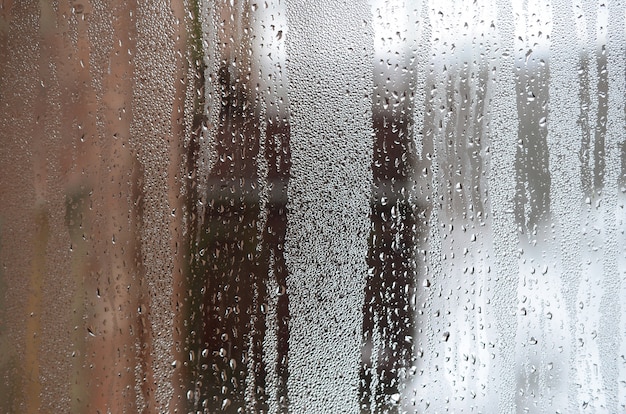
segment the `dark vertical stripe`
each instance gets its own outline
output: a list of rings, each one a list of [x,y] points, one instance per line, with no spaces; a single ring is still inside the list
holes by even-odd
[[[474,214],[478,214],[482,215],[480,221],[484,220],[486,211],[485,201],[487,197],[487,187],[485,183],[484,170],[484,150],[490,145],[486,141],[488,134],[488,122],[489,100],[486,98],[490,92],[489,69],[484,62],[479,61],[479,63],[473,66],[474,70],[470,77],[470,81],[475,82],[476,87],[473,92],[476,95],[472,95],[472,90],[470,89],[466,98],[471,101],[476,100],[475,106],[472,109],[471,119],[466,122],[472,125],[473,130],[467,142],[467,154],[469,158],[472,203],[475,209]],[[467,105],[471,105],[468,101]]]
[[[197,206],[189,206],[191,214],[197,221],[191,247],[191,285],[195,297],[191,306],[190,323],[197,328],[189,333],[198,360],[196,369],[192,374],[199,395],[194,403],[197,408],[201,407],[213,412],[220,410],[233,413],[245,408],[251,398],[259,411],[266,411],[265,372],[262,362],[262,347],[265,329],[265,317],[261,310],[266,302],[265,272],[261,266],[261,255],[258,248],[259,236],[256,223],[260,216],[256,161],[259,150],[259,122],[246,85],[237,81],[241,73],[231,72],[232,66],[222,65],[217,77],[222,98],[215,146],[217,160],[209,176],[207,194],[191,193],[194,204],[206,200],[202,217]],[[246,380],[255,382],[254,396],[246,395]],[[198,145],[192,142],[190,149],[197,158]],[[191,165],[190,177],[199,170],[196,165]],[[252,362],[252,372],[248,371],[250,358]]]
[[[194,93],[192,100],[192,116],[187,146],[184,151],[186,155],[186,165],[185,186],[186,192],[185,209],[188,244],[183,269],[186,297],[182,298],[179,305],[183,315],[185,333],[181,336],[185,338],[183,358],[192,353],[196,358],[187,369],[183,371],[184,379],[182,383],[186,388],[182,394],[187,398],[183,405],[188,412],[201,410],[201,400],[208,390],[203,384],[206,363],[203,359],[206,353],[202,339],[203,324],[202,313],[205,294],[203,279],[205,263],[200,251],[204,247],[199,243],[203,228],[201,202],[205,198],[200,196],[198,185],[199,162],[201,151],[201,144],[207,123],[207,119],[204,111],[205,67],[203,58],[202,33],[200,21],[201,15],[198,1],[193,1],[190,7],[192,24],[189,36],[192,71],[193,75],[189,81],[193,83],[193,91],[202,91],[202,93]]]
[[[606,46],[602,44],[596,57],[597,77],[597,96],[598,104],[595,122],[588,117],[592,102],[590,94],[589,81],[590,59],[587,51],[583,51],[580,55],[580,60],[578,76],[579,82],[580,112],[578,124],[581,128],[582,136],[581,149],[579,154],[581,165],[581,176],[583,191],[583,196],[593,198],[595,192],[601,192],[604,186],[605,164],[605,140],[607,128],[608,108],[608,97],[609,93]],[[591,153],[593,147],[593,167],[591,163]]]
[[[604,188],[605,164],[605,156],[606,154],[605,143],[607,127],[609,90],[606,45],[603,44],[600,48],[596,57],[596,61],[598,76],[597,90],[598,100],[598,104],[596,124],[594,130],[595,134],[594,147],[594,189],[599,192]]]
[[[578,81],[578,91],[580,102],[580,113],[577,121],[581,131],[581,146],[579,154],[580,164],[581,184],[583,192],[582,197],[590,197],[592,194],[592,172],[589,165],[590,156],[591,132],[589,116],[589,112],[591,105],[591,101],[589,87],[589,57],[587,51],[580,52],[579,60]]]
[[[399,405],[390,397],[399,392],[400,371],[411,364],[413,352],[412,338],[414,326],[414,310],[410,302],[415,288],[415,268],[413,256],[416,239],[416,207],[410,197],[414,182],[416,158],[413,137],[413,98],[415,88],[412,70],[399,75],[382,60],[374,63],[374,96],[372,104],[374,139],[372,166],[373,177],[367,263],[369,268],[366,279],[362,329],[363,338],[361,357],[359,395],[362,412],[397,412]],[[378,349],[374,349],[374,335],[380,339]],[[398,51],[402,56],[411,52],[407,49]],[[411,56],[404,56],[400,61],[409,62]],[[377,379],[376,387],[372,386],[374,375]],[[374,359],[373,351],[377,352]]]
[[[620,166],[620,172],[618,178],[618,188],[622,193],[622,194],[626,193],[626,141],[619,142]]]
[[[245,393],[248,372],[247,361],[252,355],[248,354],[249,342],[262,342],[262,332],[255,332],[253,319],[257,319],[257,326],[264,326],[265,322],[256,305],[265,302],[264,284],[260,283],[259,254],[257,249],[258,237],[256,223],[260,214],[257,181],[256,155],[259,150],[259,126],[245,89],[230,72],[229,68],[222,67],[219,76],[222,87],[222,107],[216,145],[217,161],[210,176],[205,221],[206,227],[202,236],[206,263],[205,278],[205,288],[204,341],[209,350],[209,411],[220,410],[235,411],[246,408]],[[265,398],[261,395],[255,395],[255,401]],[[261,365],[255,365],[255,369],[262,369]],[[254,391],[263,393],[262,388]]]
[[[536,51],[528,49],[523,57],[516,64],[516,100],[519,119],[518,130],[518,145],[515,159],[516,181],[515,212],[517,223],[525,233],[531,232],[549,217],[550,207],[550,191],[551,179],[549,171],[549,157],[547,141],[548,100],[549,96],[548,88],[550,80],[548,62],[542,62]]]
[[[290,128],[286,119],[278,116],[267,120],[265,155],[268,165],[269,202],[267,204],[268,215],[263,239],[268,269],[273,273],[278,289],[278,294],[276,314],[277,321],[277,338],[276,371],[278,380],[276,397],[280,413],[288,413],[289,403],[287,389],[287,383],[289,375],[288,366],[289,342],[289,297],[287,289],[287,280],[288,272],[284,255],[284,247],[287,224],[287,190],[291,167],[290,142]]]

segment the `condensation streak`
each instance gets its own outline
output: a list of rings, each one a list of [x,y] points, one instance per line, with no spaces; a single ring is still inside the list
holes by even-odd
[[[404,388],[405,373],[410,369],[413,356],[414,313],[412,304],[415,299],[416,268],[413,257],[414,246],[418,236],[416,218],[421,206],[412,191],[417,157],[414,144],[413,113],[415,79],[412,65],[411,40],[412,34],[407,6],[403,1],[374,3],[371,10],[374,24],[373,94],[372,111],[374,135],[373,155],[371,163],[373,182],[371,199],[370,228],[367,257],[368,271],[365,283],[362,323],[363,343],[361,354],[360,386],[359,393],[361,412],[385,412],[397,405],[400,391]]]
[[[490,153],[489,180],[492,207],[493,233],[493,262],[488,270],[490,274],[485,285],[489,307],[486,308],[488,332],[490,339],[485,345],[490,351],[491,362],[487,382],[488,403],[492,406],[497,406],[499,412],[515,412],[515,397],[517,389],[515,366],[515,340],[516,322],[515,318],[517,287],[517,264],[515,258],[517,247],[514,203],[515,187],[515,173],[513,161],[518,143],[516,134],[519,117],[516,110],[514,46],[514,19],[510,1],[501,0],[496,3],[497,11],[494,21],[495,37],[491,52],[495,62],[493,75],[496,88],[490,113],[493,129],[490,140],[492,144]]]
[[[550,38],[548,62],[552,79],[561,79],[565,82],[549,82],[548,120],[547,127],[550,156],[549,172],[553,183],[550,188],[550,209],[552,213],[549,221],[544,226],[552,225],[551,231],[545,229],[536,237],[535,245],[541,247],[544,252],[541,258],[534,258],[533,266],[542,274],[545,270],[545,275],[536,283],[532,275],[527,276],[534,282],[534,294],[530,297],[532,308],[540,311],[531,313],[530,324],[542,323],[535,346],[538,362],[529,376],[534,376],[537,387],[529,396],[539,395],[536,403],[526,402],[538,406],[549,406],[553,409],[571,409],[575,403],[576,393],[574,382],[567,379],[575,376],[580,364],[571,362],[577,345],[574,343],[575,321],[568,315],[575,315],[578,311],[576,299],[583,273],[578,262],[581,254],[580,235],[571,231],[571,223],[580,222],[583,208],[581,193],[582,187],[580,169],[564,168],[565,165],[579,165],[579,141],[570,139],[579,114],[578,102],[567,85],[576,83],[578,57],[570,53],[576,40],[571,34],[571,28],[574,23],[574,9],[555,2],[552,6],[553,27]],[[556,230],[558,240],[548,236]],[[548,385],[550,393],[543,391]]]

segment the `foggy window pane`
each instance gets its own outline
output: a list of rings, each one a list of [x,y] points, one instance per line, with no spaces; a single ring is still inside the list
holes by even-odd
[[[575,0],[507,2],[375,0],[350,2],[285,0],[190,0],[182,2],[53,2],[5,1],[0,7],[0,413],[70,412],[75,413],[235,413],[626,412],[626,18],[624,1],[594,2]]]

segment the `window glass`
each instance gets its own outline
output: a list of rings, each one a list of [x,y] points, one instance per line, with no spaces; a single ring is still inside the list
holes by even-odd
[[[92,1],[63,2],[4,1],[0,11],[0,412],[232,412],[286,413],[291,412],[407,413],[430,412],[620,412],[626,410],[626,143],[626,5],[621,1],[538,0],[488,2],[425,0],[314,1],[280,0]]]

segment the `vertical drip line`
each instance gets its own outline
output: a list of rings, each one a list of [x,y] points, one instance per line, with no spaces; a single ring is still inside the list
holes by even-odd
[[[284,108],[277,113],[272,107],[284,100],[275,91],[281,88],[282,78],[274,72],[269,84],[263,76],[262,47],[258,39],[264,36],[263,10],[246,1],[203,8],[209,19],[203,19],[203,40],[213,47],[205,51],[207,103],[200,138],[205,148],[197,146],[189,151],[198,159],[189,176],[197,190],[190,198],[197,204],[189,207],[198,222],[196,235],[191,237],[192,262],[196,268],[192,272],[192,279],[197,280],[198,303],[192,304],[190,316],[198,324],[196,384],[195,403],[214,410],[231,410],[244,409],[257,412],[268,412],[271,401],[282,401],[286,407],[286,396],[269,396],[268,391],[273,389],[280,393],[287,385],[268,384],[268,373],[279,372],[277,382],[286,382],[287,349],[280,344],[286,341],[288,317],[281,310],[286,298],[286,289],[281,280],[287,276],[282,257],[286,211],[286,185],[289,175],[289,126]],[[276,314],[276,332],[267,332],[273,325],[272,295],[268,290],[274,282],[280,286]],[[277,340],[277,360],[268,362],[266,344],[275,336]],[[232,26],[221,26],[220,21],[232,21]],[[266,97],[265,86],[272,90]]]
[[[535,26],[533,7],[529,0],[525,0],[519,12],[522,16],[518,21],[515,61],[515,85],[517,112],[519,116],[518,129],[518,143],[515,161],[517,186],[516,199],[516,219],[525,240],[532,240],[541,226],[545,224],[550,215],[550,190],[549,157],[547,145],[548,90],[550,78],[549,63],[546,51],[541,49],[542,43],[546,41],[545,28]]]
[[[424,181],[426,208],[422,218],[425,241],[424,257],[426,266],[427,279],[421,284],[428,288],[428,301],[424,309],[427,326],[423,355],[425,372],[436,372],[447,363],[449,355],[446,351],[449,329],[447,317],[439,317],[442,309],[448,305],[443,298],[446,288],[450,281],[444,269],[447,264],[444,250],[445,240],[444,227],[446,200],[444,179],[447,169],[444,146],[448,119],[451,113],[451,109],[447,100],[448,93],[447,89],[449,78],[447,71],[447,48],[451,46],[443,37],[451,36],[447,25],[453,22],[452,12],[448,11],[444,13],[438,6],[437,2],[431,0],[424,5],[425,18],[428,22],[425,35],[429,47],[428,73],[425,80],[425,114],[422,152],[418,167]],[[424,392],[425,406],[442,407],[448,404],[443,396],[453,395],[452,382],[444,375],[438,372],[432,381],[425,379],[427,386]]]
[[[616,162],[619,167],[617,181],[617,235],[616,240],[618,249],[618,267],[616,275],[620,276],[618,294],[620,306],[617,310],[617,315],[620,315],[618,330],[620,334],[617,338],[619,342],[618,347],[620,355],[626,355],[626,299],[626,281],[624,277],[626,273],[626,245],[623,241],[623,236],[626,232],[626,139],[623,134],[626,122],[626,106],[625,102],[626,88],[626,40],[624,36],[626,29],[626,4],[616,2],[616,10],[610,10],[609,19],[609,36],[613,39],[609,45],[609,88],[611,92],[609,103],[608,129],[611,134],[616,133],[616,137],[618,152],[612,162]],[[622,358],[618,366],[618,372],[619,380],[617,394],[617,402],[619,409],[626,409],[626,366],[626,361]]]
[[[259,233],[260,273],[264,279],[258,281],[264,290],[265,299],[260,304],[259,314],[264,318],[257,318],[257,331],[266,333],[259,337],[256,350],[258,365],[263,367],[261,382],[265,390],[265,400],[262,406],[257,403],[256,411],[264,410],[273,413],[287,412],[289,407],[287,388],[288,373],[289,309],[289,293],[287,289],[287,269],[284,256],[284,247],[287,222],[287,191],[291,168],[289,115],[287,109],[289,104],[285,88],[286,76],[285,71],[284,38],[287,32],[284,3],[275,0],[268,3],[266,8],[253,8],[255,34],[253,42],[254,52],[258,54],[251,75],[256,85],[259,114],[260,141],[257,161],[260,202],[260,219],[257,224]],[[260,381],[261,372],[256,373]]]
[[[263,252],[266,241],[263,236],[263,230],[267,224],[267,162],[263,156],[266,144],[266,129],[263,120],[266,116],[266,106],[261,94],[257,93],[255,100],[255,118],[259,120],[258,125],[259,144],[256,161],[259,208],[259,215],[256,221],[257,243],[256,249],[259,254],[259,266],[256,278],[257,282],[253,285],[253,303],[251,316],[251,332],[248,345],[248,373],[246,379],[246,393],[247,397],[246,408],[247,412],[260,412],[267,413],[269,404],[267,380],[267,367],[264,358],[264,345],[268,329],[267,319],[269,315],[270,298],[268,281],[269,271]],[[251,75],[260,69],[251,64]]]
[[[480,407],[484,402],[482,384],[487,369],[480,369],[490,357],[480,344],[488,342],[483,310],[488,302],[484,297],[484,283],[487,276],[487,267],[484,262],[488,254],[483,252],[482,239],[488,237],[490,229],[487,225],[485,214],[488,202],[484,173],[485,167],[484,154],[488,147],[487,132],[487,123],[484,111],[488,108],[487,100],[492,93],[492,84],[488,82],[489,70],[481,55],[488,18],[478,6],[458,5],[454,9],[455,14],[450,24],[451,32],[455,33],[453,46],[445,61],[447,68],[446,100],[449,120],[445,123],[445,134],[441,149],[441,164],[446,166],[443,184],[445,188],[445,208],[446,231],[443,250],[447,256],[445,273],[457,275],[445,289],[450,292],[460,279],[468,288],[458,291],[447,302],[455,302],[449,309],[449,338],[446,353],[450,361],[450,380],[453,384],[455,397],[452,403],[460,409],[467,406],[467,401],[474,400],[472,404]]]
[[[421,207],[417,210],[415,231],[417,235],[414,252],[416,277],[419,282],[416,286],[415,325],[414,331],[415,343],[416,370],[421,374],[413,380],[412,395],[406,397],[410,403],[424,409],[430,405],[433,389],[437,380],[433,381],[431,375],[423,375],[431,371],[430,362],[433,355],[429,352],[433,349],[432,336],[427,334],[431,326],[433,290],[433,279],[438,274],[437,269],[440,264],[438,260],[433,260],[433,252],[437,252],[437,241],[432,236],[436,230],[431,227],[431,214],[434,207],[434,192],[433,187],[435,183],[432,171],[434,114],[435,106],[433,94],[432,28],[430,20],[430,4],[427,0],[416,3],[413,13],[415,21],[415,43],[413,47],[415,54],[414,74],[415,78],[415,92],[413,110],[413,137],[415,141],[415,150],[417,157],[413,179],[415,184],[413,195]]]
[[[590,246],[602,246],[604,235],[592,230],[601,227],[602,215],[598,208],[602,193],[603,179],[597,175],[604,176],[604,133],[601,125],[607,120],[601,121],[601,93],[598,87],[603,83],[598,65],[596,28],[599,23],[598,3],[586,2],[582,5],[574,4],[571,11],[576,17],[579,39],[577,61],[578,65],[579,99],[578,133],[581,137],[579,158],[580,168],[580,180],[572,180],[571,174],[564,175],[559,182],[566,186],[568,193],[554,200],[569,201],[567,208],[558,211],[562,229],[562,248],[564,259],[564,276],[569,279],[564,288],[569,295],[568,309],[572,318],[570,329],[572,334],[570,347],[575,351],[570,369],[573,380],[569,385],[570,405],[571,409],[589,406],[598,408],[604,406],[604,396],[599,387],[603,381],[602,372],[592,360],[600,357],[595,333],[600,323],[598,310],[599,302],[597,276],[601,274],[602,253]],[[555,44],[562,44],[570,37],[569,28],[572,22],[556,18],[555,23]],[[575,222],[567,217],[576,210],[581,232],[575,236],[583,242],[570,239],[568,222]],[[556,157],[563,159],[560,149],[569,147],[570,135],[552,149]],[[572,72],[572,67],[562,67],[565,60],[555,60],[555,67],[561,66],[561,79]],[[554,107],[561,114],[565,114],[567,90],[560,102],[556,101]],[[555,126],[554,133],[558,135],[560,130],[567,128],[568,123],[565,119],[562,124]],[[560,173],[557,169],[554,176],[557,180]],[[575,200],[570,199],[572,194],[578,195]],[[562,186],[555,185],[556,192]],[[574,49],[566,46],[562,50]],[[571,242],[576,243],[576,250]]]
[[[559,200],[553,199],[555,189],[551,182],[556,178],[551,174],[559,166],[550,156],[550,147],[555,142],[554,134],[550,135],[549,130],[558,119],[559,111],[550,112],[555,85],[559,85],[558,77],[552,75],[552,64],[555,59],[564,60],[563,55],[556,58],[550,52],[559,46],[552,40],[552,5],[529,0],[514,6],[514,11],[520,16],[517,22],[515,59],[516,77],[515,91],[518,116],[517,148],[515,162],[517,187],[515,212],[519,235],[519,249],[517,254],[520,278],[518,282],[516,364],[518,388],[517,405],[530,410],[551,405],[555,400],[545,392],[547,388],[546,378],[551,375],[547,364],[554,363],[559,366],[555,353],[553,341],[556,334],[549,331],[558,329],[562,314],[555,311],[560,302],[560,275],[558,269],[558,248],[550,239],[550,221],[554,220],[552,209],[559,209]],[[554,315],[554,322],[545,314]]]
[[[373,64],[374,98],[372,104],[373,126],[375,136],[371,169],[373,174],[370,222],[371,229],[367,256],[368,268],[364,295],[362,332],[363,336],[360,375],[361,411],[397,411],[403,379],[413,360],[414,309],[410,302],[415,290],[415,269],[413,255],[415,240],[416,207],[411,196],[416,158],[413,134],[413,95],[415,86],[412,74],[410,49],[407,44],[409,27],[406,21],[396,21],[397,16],[408,20],[408,11],[402,2],[392,2],[372,8],[376,38],[392,39],[395,35],[398,40],[378,42]],[[380,337],[380,342],[376,348],[373,340]],[[374,386],[373,376],[378,380]]]
[[[238,52],[238,65],[244,64],[245,72],[240,75],[239,82],[243,82],[248,91],[249,116],[253,118],[252,129],[248,134],[254,135],[249,154],[243,156],[251,158],[252,163],[249,192],[254,204],[255,216],[249,225],[255,229],[254,246],[255,251],[252,276],[252,299],[249,310],[248,361],[248,371],[246,375],[246,410],[255,412],[268,413],[267,368],[264,359],[264,344],[267,331],[268,284],[269,270],[264,251],[267,242],[264,236],[264,228],[267,224],[267,176],[268,162],[264,155],[267,145],[267,129],[265,124],[266,106],[260,89],[261,65],[259,57],[262,52],[258,50],[257,39],[262,33],[259,23],[260,13],[257,6],[246,1],[241,4],[243,20],[240,28],[242,32],[241,36],[246,41],[241,43],[242,48]]]
[[[532,397],[542,407],[546,406],[554,410],[575,411],[577,395],[588,380],[581,382],[575,380],[577,373],[586,363],[584,359],[578,360],[581,350],[575,342],[579,309],[577,305],[581,293],[589,293],[594,286],[582,286],[584,270],[581,261],[585,254],[580,240],[586,236],[572,230],[572,226],[577,229],[586,226],[576,227],[583,217],[582,197],[585,191],[586,173],[583,168],[575,168],[580,165],[581,149],[586,139],[586,132],[579,113],[588,98],[578,70],[583,55],[576,56],[573,51],[578,50],[576,38],[571,33],[576,23],[573,17],[578,16],[571,4],[555,2],[551,6],[553,29],[550,35],[549,55],[550,74],[548,111],[548,147],[550,158],[549,170],[552,181],[550,189],[551,233],[542,236],[540,242],[547,260],[536,269],[543,285],[537,294],[542,301],[540,320],[543,334],[538,345],[542,352],[538,371],[540,398]],[[572,86],[579,81],[579,94],[572,96]],[[552,393],[544,395],[545,386],[550,386]]]
[[[201,234],[197,242],[198,260],[202,299],[195,306],[202,319],[200,338],[202,387],[200,401],[209,411],[253,409],[266,412],[265,369],[262,360],[262,345],[265,332],[265,317],[262,311],[266,305],[266,272],[263,267],[260,246],[261,237],[257,222],[262,215],[260,209],[259,170],[260,126],[258,100],[252,80],[253,64],[251,60],[253,49],[252,5],[245,1],[219,5],[213,12],[216,23],[229,20],[230,25],[215,25],[221,29],[213,35],[218,41],[213,52],[220,66],[216,73],[209,71],[210,90],[215,94],[213,103],[219,95],[217,124],[208,126],[216,129],[212,144],[215,157],[206,179],[206,200],[202,215]],[[209,108],[209,124],[214,110]]]
[[[593,217],[590,206],[594,198],[594,180],[592,143],[595,137],[593,125],[593,121],[597,116],[597,73],[592,61],[595,49],[595,37],[591,35],[589,30],[597,18],[593,3],[576,1],[572,5],[578,37],[577,75],[578,85],[579,115],[576,123],[579,129],[580,139],[579,161],[580,191],[568,191],[570,200],[572,194],[576,194],[569,211],[578,213],[575,219],[579,221],[581,230],[575,238],[588,238],[589,234],[586,229]],[[569,229],[565,228],[562,234],[563,279],[567,280],[563,287],[567,300],[567,310],[572,319],[569,325],[571,348],[576,351],[568,368],[569,375],[578,381],[570,381],[567,391],[571,409],[580,408],[579,397],[582,388],[576,384],[589,384],[582,373],[585,365],[585,357],[580,361],[581,352],[577,343],[580,309],[577,303],[581,295],[589,292],[589,286],[582,286],[583,280],[588,279],[588,275],[594,272],[591,266],[591,258],[594,254],[587,249],[582,249],[583,243],[578,243],[573,250],[568,238]],[[581,260],[582,266],[574,262]],[[576,186],[575,182],[570,184]]]
[[[467,329],[461,295],[453,290],[459,279],[472,276],[463,274],[460,267],[468,257],[459,253],[462,237],[459,233],[463,226],[463,217],[466,186],[463,181],[466,176],[460,144],[467,137],[461,125],[465,110],[461,97],[468,81],[464,66],[461,61],[466,45],[462,36],[460,5],[455,5],[442,13],[433,3],[433,20],[439,29],[438,34],[436,65],[440,65],[437,85],[437,110],[435,114],[434,151],[436,163],[439,167],[436,182],[438,193],[436,204],[440,242],[441,274],[435,281],[436,287],[441,296],[435,300],[435,318],[433,327],[437,350],[446,374],[442,376],[443,383],[452,396],[449,403],[453,409],[461,408],[466,397],[464,393],[469,393],[471,386],[464,382],[463,364],[457,350],[461,346],[468,353],[471,346],[467,341],[469,337],[462,330]]]
[[[606,406],[602,408],[610,412],[617,412],[625,408],[624,388],[625,372],[623,356],[624,342],[626,340],[623,316],[618,324],[619,336],[615,331],[615,325],[612,321],[616,315],[624,315],[624,307],[626,306],[625,281],[626,270],[624,258],[625,241],[624,234],[624,190],[619,187],[624,185],[623,155],[626,120],[625,114],[626,78],[626,41],[624,27],[626,4],[616,1],[599,4],[598,17],[598,64],[599,78],[598,87],[599,97],[598,124],[597,129],[604,129],[605,137],[604,143],[606,162],[604,167],[601,211],[604,230],[604,252],[602,266],[604,277],[601,283],[603,290],[599,303],[599,318],[601,322],[598,334],[600,365],[604,380],[600,387],[606,392]]]
[[[583,199],[593,196],[593,171],[590,164],[594,158],[591,150],[592,138],[594,130],[591,124],[597,113],[597,88],[596,74],[592,65],[591,58],[595,49],[595,38],[589,34],[589,23],[594,21],[595,14],[592,2],[583,2],[579,0],[573,4],[574,11],[577,15],[575,21],[579,38],[578,48],[579,52],[578,61],[578,95],[580,103],[580,112],[577,122],[581,132],[581,144],[579,153],[581,182]]]
[[[494,202],[490,180],[493,143],[495,131],[492,109],[498,91],[495,66],[491,63],[490,51],[495,49],[498,41],[497,25],[492,23],[497,21],[497,5],[483,5],[479,13],[474,17],[476,22],[484,22],[475,33],[472,51],[475,85],[469,96],[480,96],[479,101],[475,103],[472,122],[474,127],[469,149],[470,164],[476,176],[472,177],[475,183],[472,187],[474,198],[468,212],[474,234],[469,237],[476,243],[476,267],[478,286],[476,295],[475,326],[480,332],[476,336],[475,345],[476,365],[475,374],[475,393],[478,407],[489,407],[494,405],[486,388],[493,371],[491,364],[491,351],[482,344],[490,344],[490,322],[488,309],[491,305],[492,287],[490,283],[493,276],[493,259],[495,255],[490,241],[494,239],[494,224],[491,212],[501,207]]]
[[[490,139],[492,146],[489,175],[489,185],[492,203],[493,253],[493,262],[486,288],[489,293],[488,299],[490,304],[487,313],[490,340],[488,344],[492,349],[492,361],[489,367],[490,375],[487,384],[488,393],[487,402],[489,407],[497,407],[498,412],[515,412],[515,397],[517,389],[515,356],[516,308],[518,267],[514,255],[517,245],[516,227],[514,218],[515,172],[513,168],[517,143],[516,124],[517,116],[515,90],[514,43],[515,29],[511,2],[507,0],[500,0],[496,2],[496,18],[494,22],[496,33],[492,56],[495,60],[493,71],[495,86],[490,116],[492,125]]]
[[[268,178],[269,196],[267,206],[267,222],[264,232],[264,244],[267,255],[267,265],[273,276],[277,294],[276,305],[276,352],[274,361],[276,377],[276,400],[279,414],[288,412],[289,402],[287,384],[289,376],[289,321],[290,317],[289,304],[289,292],[287,286],[288,269],[285,261],[284,252],[285,236],[287,225],[287,191],[291,167],[290,144],[290,131],[288,118],[278,113],[276,117],[267,117],[265,157],[268,163]]]
[[[208,161],[206,155],[214,141],[211,134],[215,128],[209,132],[208,105],[214,113],[217,103],[209,101],[217,95],[210,94],[206,76],[210,52],[215,49],[214,42],[209,43],[205,40],[209,36],[204,27],[205,22],[212,22],[213,14],[203,0],[187,0],[185,7],[187,11],[185,19],[188,33],[187,44],[187,56],[188,61],[186,98],[185,103],[185,136],[183,142],[183,187],[182,194],[185,201],[182,207],[183,227],[183,238],[186,242],[183,248],[181,264],[182,283],[184,287],[178,291],[177,307],[181,314],[180,319],[185,330],[179,335],[181,344],[179,356],[181,360],[194,356],[188,364],[181,364],[181,380],[180,401],[176,402],[182,411],[199,410],[202,406],[202,398],[206,395],[203,385],[203,359],[207,351],[202,341],[203,319],[204,284],[203,259],[204,252],[200,253],[202,234],[204,230],[204,207],[206,203],[206,197],[203,193],[206,187]],[[215,25],[208,25],[212,30]]]
[[[597,15],[597,34],[595,48],[597,80],[597,107],[596,122],[594,130],[594,167],[593,182],[595,192],[601,193],[605,185],[606,155],[607,147],[605,143],[607,132],[607,119],[609,108],[608,104],[609,100],[609,82],[607,50],[607,28],[608,20],[607,5],[601,2]]]
[[[205,0],[198,0],[199,26],[201,33],[201,40],[198,46],[202,46],[203,53],[197,57],[202,61],[196,63],[202,65],[204,81],[201,88],[197,90],[199,100],[203,102],[203,114],[206,124],[202,125],[200,139],[203,144],[199,148],[197,167],[197,175],[195,179],[197,183],[200,199],[198,215],[200,220],[204,219],[207,202],[208,183],[211,171],[217,161],[217,135],[219,131],[221,103],[222,102],[221,87],[218,77],[223,60],[222,51],[222,41],[220,37],[221,17],[221,9],[218,3]]]

